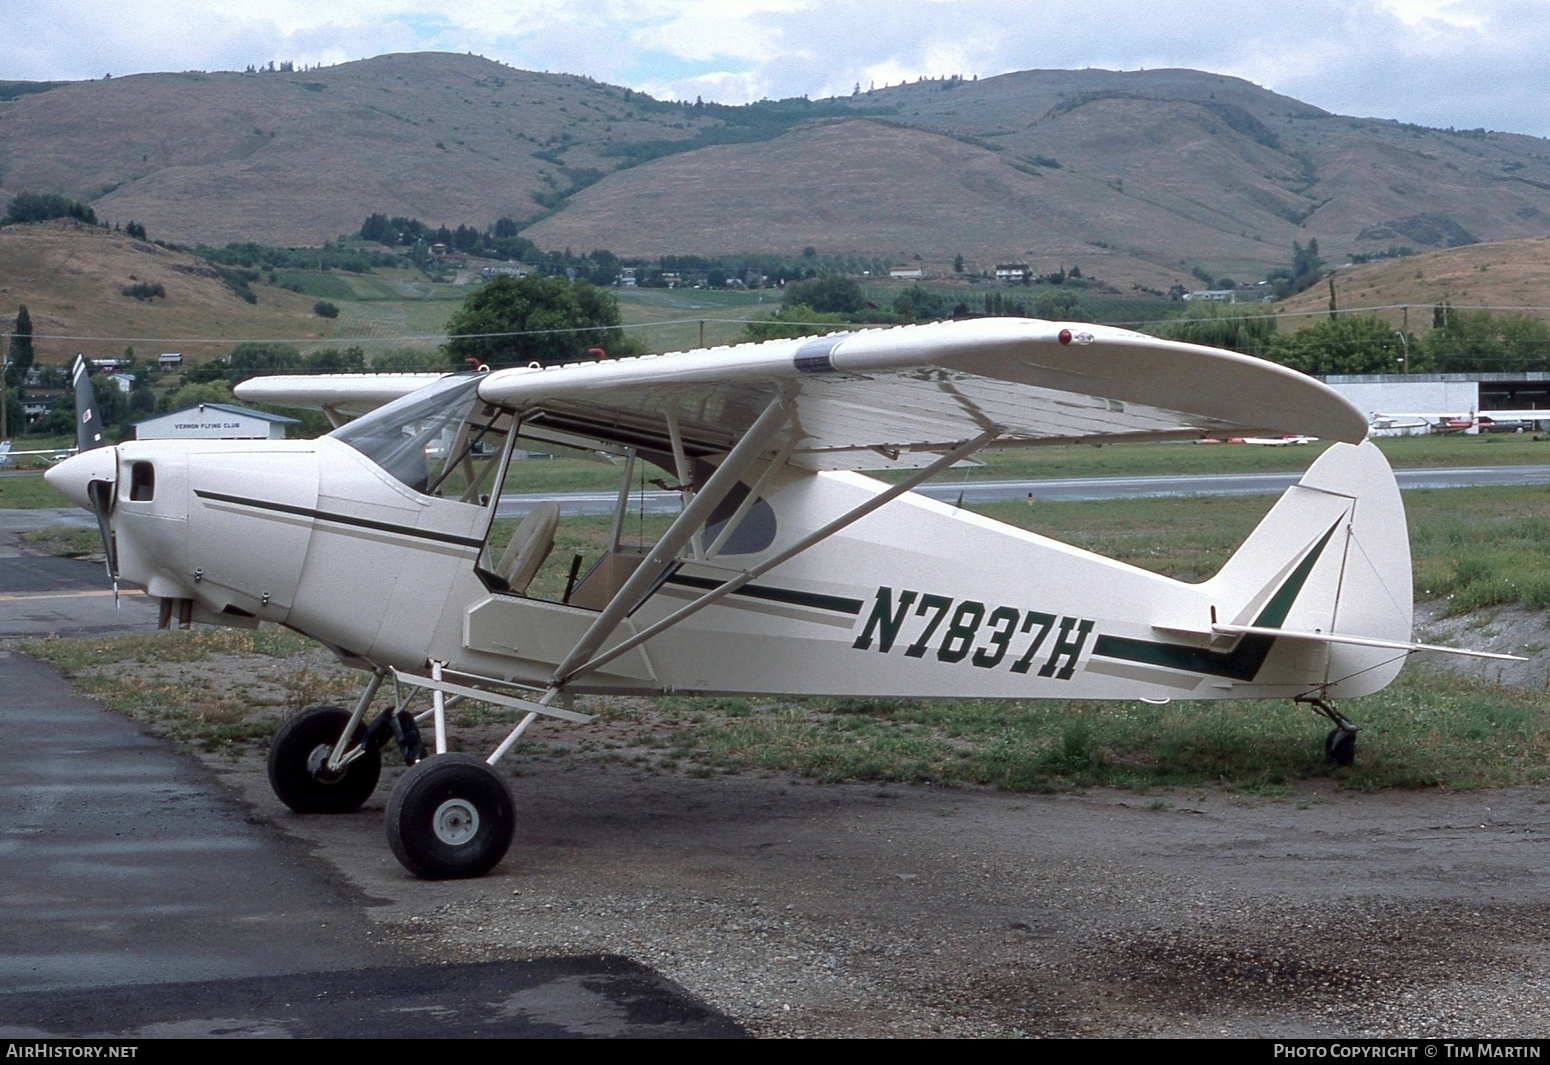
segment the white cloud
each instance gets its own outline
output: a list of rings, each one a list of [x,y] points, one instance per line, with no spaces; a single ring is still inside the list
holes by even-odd
[[[739,102],[769,96],[846,94],[855,86],[952,74],[985,76],[1026,68],[1191,66],[1236,75],[1334,111],[1469,128],[1480,126],[1549,135],[1550,6],[1539,0],[1307,0],[1270,18],[1193,0],[482,0],[461,6],[423,0],[200,0],[135,0],[109,5],[83,0],[7,0],[7,33],[0,41],[0,70],[7,79],[72,79],[150,70],[235,69],[272,59],[311,64],[406,50],[471,51],[521,67],[577,72],[662,95]]]

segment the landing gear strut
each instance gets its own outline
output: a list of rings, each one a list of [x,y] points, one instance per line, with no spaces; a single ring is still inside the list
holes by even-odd
[[[1336,727],[1328,733],[1325,739],[1325,753],[1328,760],[1333,764],[1340,767],[1350,766],[1354,759],[1356,736],[1358,727],[1343,716],[1335,705],[1322,697],[1299,700],[1308,704],[1317,712],[1327,717]]]

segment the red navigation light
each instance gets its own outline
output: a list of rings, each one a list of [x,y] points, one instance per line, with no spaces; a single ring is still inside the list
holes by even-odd
[[[1068,329],[1062,329],[1058,335],[1059,342],[1063,345],[1069,345],[1073,338],[1072,332]]]

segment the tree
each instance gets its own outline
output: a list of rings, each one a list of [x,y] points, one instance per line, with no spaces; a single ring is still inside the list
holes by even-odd
[[[912,322],[934,320],[948,317],[950,313],[949,299],[942,295],[933,293],[917,284],[901,292],[895,299],[894,308],[901,322]]]
[[[1066,291],[1044,292],[1034,302],[1034,314],[1040,318],[1054,320],[1080,320],[1084,317],[1081,298],[1073,292]]]
[[[1510,313],[1495,316],[1489,311],[1464,311],[1441,303],[1434,312],[1436,327],[1424,342],[1423,351],[1435,370],[1441,372],[1514,372],[1550,369],[1550,325],[1527,315]]]
[[[1276,333],[1276,319],[1270,315],[1249,315],[1241,313],[1232,304],[1191,302],[1185,314],[1152,327],[1146,330],[1160,337],[1232,350],[1251,355],[1264,356],[1270,340]]]
[[[589,348],[600,347],[615,355],[634,353],[639,347],[618,328],[620,320],[617,299],[610,293],[585,282],[533,274],[519,278],[503,274],[472,292],[448,321],[446,352],[453,365],[460,368],[468,358],[493,367],[537,363],[548,365],[585,360]]]
[[[1403,352],[1402,344],[1392,326],[1384,319],[1374,316],[1348,316],[1321,321],[1290,334],[1278,334],[1270,337],[1263,355],[1272,360],[1312,375],[1394,373],[1398,371]]]
[[[10,338],[7,356],[6,383],[12,385],[19,384],[34,361],[33,332],[29,311],[26,305],[19,305],[13,330]]]
[[[1292,280],[1301,288],[1305,288],[1316,280],[1323,265],[1323,261],[1319,255],[1318,240],[1315,238],[1310,240],[1306,248],[1294,240],[1292,266]]]
[[[19,192],[8,206],[5,220],[7,224],[33,222],[64,217],[74,218],[88,224],[95,225],[97,221],[94,211],[87,205],[57,194],[43,194]]]
[[[844,316],[837,313],[824,313],[816,311],[804,304],[794,304],[781,307],[767,315],[754,315],[745,326],[745,339],[756,342],[819,335],[837,331],[843,327]]]
[[[328,319],[338,318],[339,313],[339,308],[334,303],[324,300],[320,300],[315,303],[314,308],[315,314]]]
[[[289,344],[269,342],[243,342],[234,346],[224,361],[213,361],[184,372],[183,379],[190,383],[225,382],[229,393],[229,387],[253,377],[293,372],[301,368],[301,357],[297,349]]]
[[[963,257],[960,253],[955,255],[953,263],[953,269],[955,274],[963,274],[965,265]]]
[[[801,304],[821,313],[852,314],[863,309],[866,303],[859,285],[852,279],[835,275],[824,275],[787,286],[782,303],[788,307]]]
[[[362,240],[375,242],[390,246],[396,245],[398,237],[395,228],[391,225],[387,216],[382,213],[372,213],[362,225],[359,235]]]
[[[162,411],[175,410],[204,403],[232,403],[233,398],[230,388],[223,380],[213,382],[189,384],[185,385],[175,392],[165,395],[159,405]]]
[[[366,359],[364,349],[357,344],[344,348],[324,348],[307,355],[303,360],[303,366],[307,371],[317,373],[358,373],[366,370]]]

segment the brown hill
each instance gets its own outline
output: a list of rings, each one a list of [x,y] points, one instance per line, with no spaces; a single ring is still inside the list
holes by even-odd
[[[532,194],[571,188],[563,167],[536,154],[560,147],[566,168],[612,167],[598,153],[613,142],[615,125],[629,128],[637,140],[668,140],[690,136],[696,121],[678,109],[580,78],[520,71],[468,55],[418,54],[389,56],[305,72],[153,74],[77,83],[0,102],[0,138],[4,191],[51,191],[88,201],[106,218],[144,222],[152,236],[189,243],[252,240],[280,244],[316,244],[356,230],[373,210],[437,223],[486,225],[503,215],[525,220],[543,213]]]
[[[1080,265],[1086,273],[1167,288],[1179,271],[1148,263],[1121,249],[1136,231],[1168,228],[1182,240],[1201,246],[1216,239],[1213,231],[1069,170],[1014,167],[994,151],[927,131],[857,119],[801,127],[769,142],[710,147],[622,171],[581,194],[571,206],[529,228],[525,234],[544,247],[607,247],[622,255],[650,255],[663,248],[691,248],[709,255],[765,249],[796,254],[811,244],[827,254],[879,255],[907,264],[919,259],[940,272],[949,269],[956,253],[965,254],[967,270],[992,269],[997,261],[1021,257],[1048,267]]]
[[[1433,305],[1444,301],[1459,307],[1483,307],[1530,310],[1542,315],[1550,311],[1550,237],[1536,237],[1453,248],[1378,262],[1339,268],[1335,273],[1337,304],[1344,312],[1372,309],[1396,325],[1406,324],[1413,333],[1423,334],[1431,330]],[[1292,317],[1281,325],[1286,330],[1328,314],[1329,290],[1322,284],[1276,305],[1276,313]]]
[[[228,350],[234,340],[270,337],[327,337],[331,325],[313,313],[314,299],[268,286],[258,286],[258,304],[248,304],[224,284],[205,261],[74,221],[58,221],[0,227],[0,331],[10,332],[19,304],[27,305],[35,336],[34,349],[39,362],[63,365],[78,352],[94,358],[122,355],[128,337],[211,338],[212,344],[169,343],[153,351],[136,341],[140,358],[154,359],[160,350],[179,351],[194,362]],[[139,282],[162,285],[166,295],[146,301],[123,294],[123,289]],[[85,334],[102,339],[76,339]]]
[[[530,234],[546,246],[605,247],[651,255],[716,251],[795,252],[802,248],[913,256],[943,268],[958,251],[982,264],[1024,257],[1050,269],[1079,252],[1112,276],[1156,287],[1187,278],[1192,267],[1246,281],[1289,261],[1292,242],[1318,238],[1326,260],[1403,244],[1418,249],[1550,233],[1550,141],[1482,131],[1447,131],[1333,115],[1234,78],[1192,71],[1027,71],[984,80],[919,82],[833,100],[764,102],[743,108],[678,106],[582,78],[520,71],[469,55],[394,55],[306,72],[160,74],[69,84],[0,101],[0,192],[57,191],[90,201],[106,218],[143,221],[154,235],[186,241],[316,243],[356,229],[370,211],[484,226],[502,215],[536,223]],[[837,133],[818,124],[849,118]],[[562,209],[547,219],[537,200]]]

